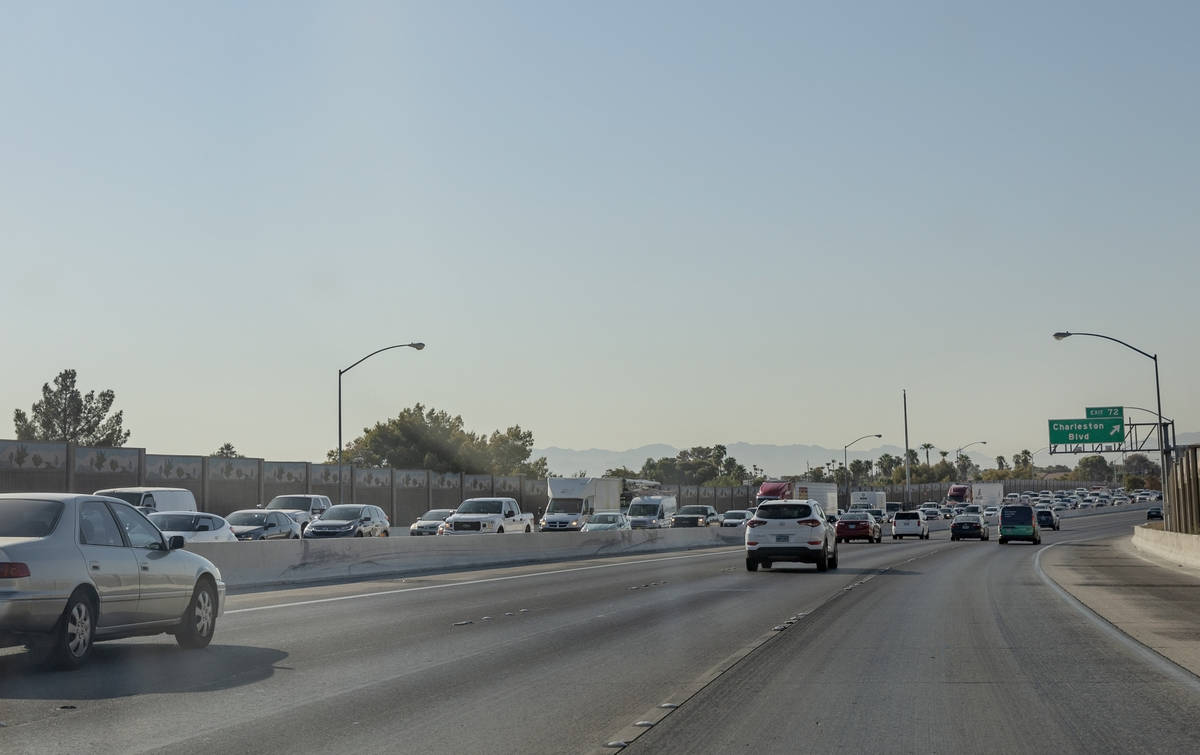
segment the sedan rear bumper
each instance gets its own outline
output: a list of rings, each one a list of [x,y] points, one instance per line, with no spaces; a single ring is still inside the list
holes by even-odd
[[[0,638],[10,633],[41,633],[50,632],[64,611],[66,604],[66,597],[43,597],[37,598],[15,597],[16,593],[0,593]]]

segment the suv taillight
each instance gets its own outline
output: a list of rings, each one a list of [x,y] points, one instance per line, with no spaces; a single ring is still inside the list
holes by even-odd
[[[806,525],[812,527],[818,527],[822,526],[821,520],[816,519],[797,520],[797,525]]]
[[[27,564],[18,562],[0,562],[0,578],[24,578],[30,576],[30,571]]]
[[[764,525],[767,523],[765,520],[757,519],[752,519],[748,521],[746,526],[751,527],[751,528]]]

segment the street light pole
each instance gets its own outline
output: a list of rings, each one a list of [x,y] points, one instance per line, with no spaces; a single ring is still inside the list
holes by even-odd
[[[338,451],[337,455],[338,471],[338,504],[343,503],[343,481],[342,458],[343,447],[342,400],[342,376],[360,363],[373,356],[382,352],[397,348],[408,347],[418,351],[422,350],[426,347],[422,341],[403,344],[398,344],[382,348],[370,353],[343,369],[338,369]]]
[[[848,465],[848,448],[858,442],[868,437],[882,438],[881,434],[869,434],[861,437],[844,446],[844,459],[843,466],[847,479],[847,499],[846,503],[848,511],[850,503],[849,499],[850,493],[850,475]]]
[[[1168,465],[1170,453],[1167,444],[1167,439],[1164,427],[1161,403],[1161,395],[1157,355],[1148,353],[1122,340],[1101,334],[1080,332],[1062,332],[1054,332],[1053,337],[1059,341],[1074,335],[1096,337],[1115,342],[1152,360],[1154,364],[1157,416],[1157,423],[1159,440],[1160,464],[1160,486],[1162,490],[1164,506],[1169,517],[1171,513],[1167,492]],[[1172,525],[1168,520],[1167,525]]]
[[[955,456],[955,460],[954,464],[957,465],[960,456],[962,451],[974,445],[981,444],[987,445],[987,440],[980,440],[967,444],[956,449]]]

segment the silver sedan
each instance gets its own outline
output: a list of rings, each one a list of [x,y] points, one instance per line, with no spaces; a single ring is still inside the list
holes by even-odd
[[[0,493],[0,646],[25,644],[51,666],[70,669],[82,665],[89,656],[94,642],[147,634],[172,633],[182,648],[202,648],[210,643],[224,606],[225,586],[218,569],[204,557],[183,550],[183,537],[166,538],[145,516],[123,501],[101,496],[60,493]]]

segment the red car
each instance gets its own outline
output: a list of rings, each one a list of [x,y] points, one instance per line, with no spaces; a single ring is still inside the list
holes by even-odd
[[[836,527],[836,541],[841,542],[848,542],[853,539],[864,539],[869,542],[882,543],[882,526],[868,511],[849,511],[838,520]]]

